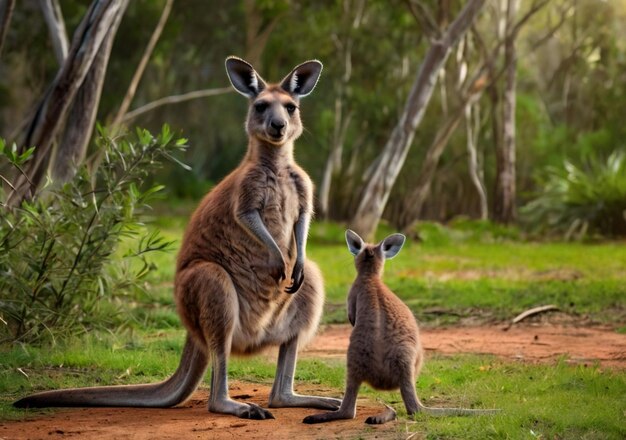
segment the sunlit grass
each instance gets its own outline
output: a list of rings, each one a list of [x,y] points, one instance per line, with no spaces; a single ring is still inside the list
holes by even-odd
[[[466,317],[480,315],[484,321],[500,321],[509,319],[528,308],[549,303],[557,305],[562,311],[574,315],[588,316],[594,321],[622,326],[626,310],[626,245],[618,242],[596,243],[542,243],[504,240],[498,241],[456,240],[448,238],[420,243],[410,239],[397,257],[386,264],[385,281],[412,309],[422,324],[439,323],[454,323]],[[176,256],[188,215],[161,215],[156,217],[151,227],[158,227],[166,239],[173,241],[173,250],[168,253],[155,253],[150,258],[157,268],[147,278],[147,288],[133,312],[139,327],[174,328],[178,322],[172,299],[172,291]],[[356,274],[352,257],[345,246],[343,236],[345,228],[340,224],[319,222],[312,225],[307,253],[321,268],[324,276],[327,301],[323,322],[346,322],[345,299]],[[392,231],[386,226],[378,234],[380,238]]]
[[[455,356],[435,356],[428,359],[417,384],[418,395],[427,406],[487,408],[498,408],[502,411],[494,416],[436,418],[423,415],[416,416],[414,420],[407,418],[399,392],[380,392],[363,385],[361,393],[374,401],[390,403],[400,413],[399,425],[430,438],[478,439],[487,438],[581,438],[622,439],[626,434],[622,413],[626,407],[626,376],[621,372],[602,369],[596,366],[573,366],[561,361],[551,365],[532,365],[502,361],[491,356],[459,355]],[[57,347],[53,350],[17,347],[2,353],[3,362],[0,367],[0,418],[17,419],[32,415],[32,411],[13,410],[9,403],[28,392],[61,387],[154,382],[169,376],[177,366],[184,336],[182,331],[169,331],[127,339],[111,337],[87,338]],[[345,380],[345,367],[340,360],[303,359],[298,362],[295,386],[315,384],[328,389],[328,395],[342,396]],[[272,357],[257,356],[243,359],[233,358],[230,365],[230,378],[270,385],[276,369]]]

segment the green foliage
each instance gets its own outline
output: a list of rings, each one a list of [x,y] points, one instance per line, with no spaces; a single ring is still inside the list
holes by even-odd
[[[498,242],[508,240],[517,240],[521,237],[517,228],[511,226],[501,225],[487,221],[469,219],[465,217],[457,217],[446,225],[433,222],[419,222],[415,227],[414,233],[421,243],[429,247],[447,246],[451,244],[468,243],[487,243]]]
[[[591,155],[585,166],[578,166],[569,161],[565,161],[563,168],[549,168],[539,184],[544,190],[533,200],[523,207],[522,214],[535,231],[563,234],[567,238],[582,238],[589,234],[597,233],[610,236],[626,236],[626,151],[617,149],[603,162]]]
[[[147,204],[164,187],[157,185],[144,190],[140,189],[142,181],[159,166],[162,159],[176,160],[172,155],[185,148],[186,139],[175,139],[167,125],[157,137],[144,130],[138,130],[135,137],[109,138],[101,127],[98,142],[104,157],[94,177],[90,175],[87,166],[81,167],[72,180],[61,186],[50,185],[38,196],[16,208],[2,207],[0,224],[0,339],[33,342],[84,332],[95,327],[106,327],[120,322],[113,299],[125,295],[155,268],[146,258],[149,253],[167,249],[171,245],[155,231],[142,233],[141,214]],[[8,150],[2,141],[0,151],[4,161],[19,170],[32,155],[33,148],[19,155],[15,146]],[[120,255],[116,252],[121,241],[133,239],[135,244]]]

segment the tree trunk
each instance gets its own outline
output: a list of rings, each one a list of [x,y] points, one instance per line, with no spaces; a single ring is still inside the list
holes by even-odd
[[[481,220],[488,220],[488,205],[486,189],[481,164],[478,157],[477,141],[480,123],[479,112],[479,103],[472,105],[468,105],[465,110],[466,136],[466,142],[468,153],[468,171],[472,182],[479,196],[480,208],[480,216]]]
[[[404,163],[414,137],[415,132],[421,121],[434,89],[439,71],[443,66],[452,48],[470,27],[484,4],[484,0],[470,0],[459,15],[442,36],[439,40],[434,41],[424,59],[408,97],[402,114],[398,123],[392,132],[378,159],[372,175],[365,187],[361,201],[351,223],[351,228],[367,239],[371,239],[377,227],[387,202],[393,186]]]
[[[430,190],[440,158],[452,135],[465,114],[465,108],[472,105],[482,94],[479,92],[469,96],[458,108],[450,112],[446,119],[442,124],[436,135],[434,140],[428,149],[418,176],[418,179],[413,190],[408,198],[406,205],[405,215],[401,217],[398,226],[401,230],[406,230],[411,229],[416,220],[419,219],[423,206],[430,194]]]
[[[506,13],[506,25],[507,29],[504,50],[505,80],[502,107],[502,132],[501,143],[496,144],[496,162],[497,166],[496,183],[494,198],[494,220],[500,223],[507,224],[516,221],[516,175],[515,171],[516,157],[515,130],[516,82],[516,50],[515,46],[516,34],[513,30],[515,18],[518,6],[518,0],[507,0]]]
[[[56,77],[42,99],[21,143],[26,147],[37,146],[33,159],[27,163],[26,174],[18,176],[14,184],[15,189],[9,196],[7,201],[12,206],[19,205],[24,199],[33,197],[44,176],[49,164],[53,142],[65,122],[67,114],[77,93],[89,72],[104,40],[111,31],[114,35],[113,26],[125,10],[128,0],[95,0],[76,30],[67,58]]]
[[[321,218],[327,219],[329,215],[330,196],[332,179],[335,174],[341,169],[342,165],[343,146],[345,141],[346,134],[352,118],[351,112],[346,116],[343,115],[343,97],[338,97],[335,101],[335,127],[333,131],[333,137],[331,141],[331,149],[325,167],[319,190],[319,202],[318,212]]]
[[[1,55],[4,43],[8,30],[11,19],[15,4],[15,0],[0,0],[0,53]]]
[[[343,8],[341,29],[349,29],[342,39],[337,35],[332,35],[339,56],[343,61],[344,69],[342,77],[336,82],[335,89],[336,96],[334,125],[329,154],[327,159],[319,189],[318,204],[318,213],[322,218],[327,219],[329,214],[330,195],[333,176],[341,170],[344,141],[353,115],[351,111],[346,112],[344,102],[346,98],[346,92],[352,73],[352,32],[358,29],[361,25],[366,3],[365,0],[357,0],[355,5],[349,0],[344,0],[342,4]]]
[[[77,92],[70,109],[61,142],[57,146],[51,170],[53,179],[59,182],[65,182],[72,178],[76,169],[84,160],[89,142],[92,136],[107,68],[113,43],[123,12],[122,10],[116,17],[101,45],[85,79]]]

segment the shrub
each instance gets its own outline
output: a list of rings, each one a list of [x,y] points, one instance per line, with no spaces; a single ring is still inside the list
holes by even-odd
[[[594,158],[589,159],[583,168],[565,160],[563,168],[549,168],[545,176],[541,176],[538,187],[543,187],[543,191],[521,209],[521,214],[530,227],[536,231],[561,234],[568,238],[582,238],[589,234],[599,234],[607,236],[626,236],[626,155],[624,151],[615,151],[603,162]]]
[[[146,233],[141,223],[141,214],[148,202],[162,187],[157,185],[142,191],[140,187],[143,180],[158,167],[162,159],[173,159],[172,154],[185,148],[185,139],[175,139],[166,125],[156,138],[145,130],[137,130],[136,136],[109,137],[100,129],[98,143],[104,157],[94,176],[89,175],[88,166],[82,166],[71,181],[61,186],[48,185],[33,200],[24,202],[17,208],[0,207],[0,341],[15,341],[36,342],[120,324],[113,298],[128,294],[153,267],[145,257],[150,252],[165,249],[170,245],[156,233]],[[0,141],[0,159],[18,170],[32,156],[32,149],[20,154]],[[121,253],[119,243],[131,236],[137,241],[134,249]]]

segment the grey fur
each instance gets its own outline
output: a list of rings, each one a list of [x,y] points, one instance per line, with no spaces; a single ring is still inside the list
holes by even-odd
[[[351,253],[355,254],[355,264],[357,271],[357,276],[350,290],[347,303],[349,320],[354,327],[350,339],[347,357],[347,383],[342,405],[337,411],[308,416],[302,422],[307,423],[319,423],[341,419],[350,419],[356,417],[356,399],[361,382],[366,382],[375,388],[383,390],[391,390],[399,388],[408,414],[412,415],[421,412],[433,415],[459,415],[492,414],[498,410],[481,410],[457,408],[433,408],[424,406],[417,397],[415,383],[423,362],[423,349],[420,341],[418,325],[411,311],[381,280],[385,258],[397,255],[406,238],[400,234],[391,235],[377,245],[366,244],[355,232],[348,230],[346,234],[346,242]],[[397,413],[387,405],[385,411],[366,420],[370,424],[380,424],[395,419]]]
[[[249,141],[247,154],[237,168],[205,196],[189,222],[178,257],[175,281],[175,297],[179,314],[189,334],[178,371],[162,384],[60,390],[36,394],[17,401],[14,405],[20,407],[65,406],[131,406],[164,407],[177,405],[188,398],[202,379],[210,360],[212,367],[209,411],[256,419],[274,418],[270,412],[256,405],[232,401],[228,394],[227,369],[229,354],[254,354],[269,346],[280,345],[276,378],[269,400],[269,407],[308,407],[336,409],[340,403],[338,399],[298,395],[293,392],[293,381],[297,350],[313,337],[321,316],[324,298],[323,281],[319,268],[305,256],[307,234],[313,206],[311,179],[293,160],[293,144],[303,130],[297,106],[299,97],[276,84],[266,84],[247,62],[231,56],[226,62],[228,74],[234,86],[251,99],[246,125]]]

